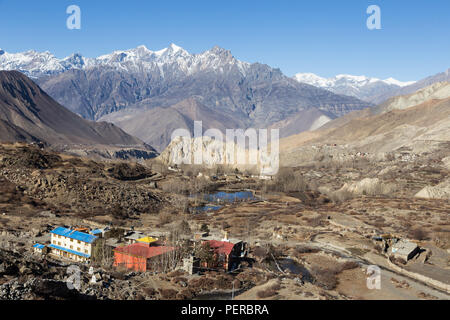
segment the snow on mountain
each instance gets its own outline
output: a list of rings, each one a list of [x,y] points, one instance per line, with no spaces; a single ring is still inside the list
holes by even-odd
[[[80,69],[84,70],[98,66],[108,66],[118,70],[133,72],[139,72],[159,68],[163,76],[164,70],[168,65],[173,65],[186,75],[189,75],[202,70],[211,69],[215,71],[222,72],[228,67],[235,66],[244,73],[250,64],[238,60],[233,57],[230,52],[224,49],[217,47],[199,54],[191,54],[182,48],[172,43],[169,47],[157,51],[153,51],[142,45],[132,49],[115,51],[109,54],[102,55],[96,58],[87,58],[77,53],[63,59],[59,59],[49,52],[37,52],[33,50],[21,53],[10,53],[0,50],[0,70],[17,70],[22,72],[28,76],[34,78],[39,78],[46,75],[55,75],[71,69]]]
[[[363,100],[375,103],[379,103],[379,95],[383,94],[384,95],[389,94],[389,92],[394,92],[403,87],[405,87],[415,83],[414,81],[408,82],[402,82],[393,78],[390,78],[383,80],[376,78],[372,78],[364,76],[359,76],[343,74],[330,78],[323,78],[312,73],[298,73],[293,78],[299,82],[308,84],[328,90],[338,94],[342,94],[356,97]]]
[[[383,80],[376,78],[372,78],[364,76],[359,76],[343,74],[330,78],[323,78],[312,73],[297,73],[294,77],[297,81],[317,86],[324,87],[333,87],[340,84],[347,84],[351,86],[357,87],[361,87],[371,83],[382,82],[389,85],[395,85],[401,87],[407,86],[416,82],[414,81],[406,82],[402,82],[393,78],[390,78]]]
[[[192,120],[200,119],[217,128],[216,124],[229,117],[229,128],[263,128],[278,123],[283,135],[293,134],[321,126],[327,121],[354,111],[374,106],[354,97],[338,95],[326,90],[298,82],[284,75],[280,70],[261,63],[246,63],[235,58],[230,51],[217,46],[202,53],[192,54],[172,43],[165,49],[153,51],[144,46],[126,50],[119,50],[94,58],[87,58],[77,53],[60,60],[48,52],[41,53],[34,51],[11,54],[6,52],[0,55],[0,69],[17,70],[31,77],[51,97],[71,111],[89,120],[104,120],[117,123],[152,145],[166,147],[174,128],[191,127]],[[198,104],[185,103],[183,112],[177,109],[180,103],[194,99]],[[143,114],[148,121],[142,121]]]
[[[393,78],[389,78],[382,81],[388,84],[391,84],[396,85],[400,87],[405,87],[413,84],[417,82],[416,81],[402,82]]]

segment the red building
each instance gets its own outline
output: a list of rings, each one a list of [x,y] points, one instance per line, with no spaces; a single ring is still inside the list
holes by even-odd
[[[204,267],[215,268],[222,268],[226,270],[226,271],[230,271],[234,269],[234,263],[241,255],[244,249],[242,241],[234,243],[227,241],[210,240],[206,241],[203,241],[203,244],[208,243],[211,249],[213,250],[214,254],[215,265],[210,265],[208,266],[204,265]]]
[[[164,254],[172,251],[176,248],[172,247],[162,246],[150,246],[144,243],[136,243],[123,247],[118,247],[114,249],[114,266],[119,267],[124,267],[127,269],[142,272],[149,270],[149,265],[151,260]]]

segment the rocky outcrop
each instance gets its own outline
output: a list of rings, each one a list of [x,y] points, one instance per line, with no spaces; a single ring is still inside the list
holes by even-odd
[[[217,140],[206,136],[191,139],[179,137],[175,138],[165,150],[161,154],[159,158],[164,164],[169,165],[194,164],[211,168],[218,165],[225,165],[234,168],[242,169],[256,167],[260,170],[261,175],[273,175],[278,171],[279,161],[279,156],[278,152],[264,152],[255,148],[245,148],[236,143]]]
[[[445,167],[449,170],[450,170],[450,156],[448,157],[447,157],[443,159],[442,160],[443,163]]]
[[[338,191],[343,192],[343,191],[351,193],[355,195],[375,195],[388,194],[393,190],[393,186],[383,183],[380,179],[376,178],[366,178],[358,182],[350,184],[346,184]]]
[[[450,200],[450,179],[447,179],[447,180],[435,186],[428,186],[424,188],[415,195],[416,198],[435,199],[445,199]]]

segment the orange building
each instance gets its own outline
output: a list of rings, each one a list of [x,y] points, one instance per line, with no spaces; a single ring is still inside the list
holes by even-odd
[[[153,258],[160,256],[163,254],[173,251],[176,248],[172,247],[162,246],[150,246],[145,243],[136,243],[123,247],[118,247],[114,249],[114,266],[119,267],[124,267],[127,269],[136,271],[141,272],[146,272],[149,268],[149,261]]]

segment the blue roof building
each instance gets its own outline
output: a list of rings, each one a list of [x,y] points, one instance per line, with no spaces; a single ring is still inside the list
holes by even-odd
[[[50,233],[61,236],[80,241],[87,243],[93,243],[98,237],[93,235],[69,229],[62,227],[58,227],[51,231]]]
[[[64,258],[67,258],[79,262],[87,262],[91,257],[93,248],[93,244],[98,238],[97,236],[84,232],[66,228],[64,227],[58,227],[51,231],[51,243],[48,247],[51,254]]]
[[[92,230],[91,233],[91,234],[95,235],[104,233],[103,232],[103,230],[99,229],[94,229],[96,230]]]
[[[52,244],[49,245],[50,248],[59,250],[67,252],[71,254],[79,256],[85,258],[90,258],[90,255],[88,254],[83,253],[75,251],[75,250],[68,249],[63,247]]]

